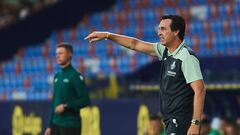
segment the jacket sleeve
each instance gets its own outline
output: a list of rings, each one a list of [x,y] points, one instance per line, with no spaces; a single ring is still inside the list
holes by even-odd
[[[53,101],[52,99],[51,106],[51,110],[50,119],[48,125],[49,128],[51,128],[53,123],[53,119],[54,111],[53,105]]]
[[[86,84],[85,83],[82,75],[78,74],[79,75],[75,75],[73,81],[74,88],[76,92],[77,96],[77,98],[73,100],[67,102],[66,105],[67,103],[67,108],[74,109],[79,109],[87,106],[91,104],[90,103],[89,93],[86,88]]]
[[[53,89],[53,95],[51,103],[51,110],[50,117],[48,125],[49,128],[51,128],[53,123],[54,107],[54,103],[55,93]],[[53,80],[53,84],[56,83],[54,82],[56,77],[58,74],[56,74],[53,79],[52,82]]]

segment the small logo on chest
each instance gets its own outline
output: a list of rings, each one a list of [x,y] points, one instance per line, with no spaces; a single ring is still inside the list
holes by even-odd
[[[176,72],[171,71],[167,71],[167,75],[170,76],[175,77],[176,76]]]
[[[64,84],[65,83],[69,83],[69,79],[68,78],[64,78],[66,79],[63,79]]]
[[[176,66],[176,61],[174,61],[171,65],[170,69],[171,67],[171,70],[174,70]]]
[[[170,65],[170,69],[172,70],[167,71],[167,75],[170,76],[175,77],[176,76],[176,72],[174,70],[176,67],[176,61],[175,61]]]

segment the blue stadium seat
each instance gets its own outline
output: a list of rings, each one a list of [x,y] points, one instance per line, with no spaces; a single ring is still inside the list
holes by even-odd
[[[151,7],[155,7],[153,8],[159,7],[163,7],[164,3],[163,0],[151,0]]]
[[[176,14],[176,9],[171,7],[168,7],[164,8],[164,14]]]

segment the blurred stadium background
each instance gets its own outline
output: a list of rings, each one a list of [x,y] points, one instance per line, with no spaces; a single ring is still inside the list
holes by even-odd
[[[83,117],[83,135],[143,135],[143,131],[149,127],[149,115],[158,113],[159,106],[158,95],[159,88],[158,84],[159,64],[156,58],[128,50],[109,41],[105,40],[92,45],[83,40],[86,35],[95,30],[109,31],[139,38],[147,41],[158,42],[156,31],[160,18],[164,14],[180,14],[187,20],[187,28],[185,40],[190,47],[195,51],[200,59],[202,71],[207,87],[207,94],[204,111],[205,116],[211,124],[211,129],[221,131],[228,130],[227,127],[238,129],[239,135],[240,116],[240,0],[104,0],[100,1],[95,0],[0,0],[0,42],[1,46],[0,55],[0,135],[43,134],[48,122],[50,105],[53,91],[52,87],[53,75],[59,68],[55,61],[55,47],[58,42],[69,42],[73,44],[74,52],[73,65],[85,76],[87,85],[91,95],[92,105],[81,112]]]

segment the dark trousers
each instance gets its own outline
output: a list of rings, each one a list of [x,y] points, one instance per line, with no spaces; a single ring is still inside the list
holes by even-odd
[[[170,118],[166,120],[164,120],[165,125],[166,135],[187,135],[187,132],[191,124],[191,118],[187,118],[181,117],[183,118],[179,117],[181,118]]]
[[[79,127],[62,127],[58,125],[54,124],[53,125],[51,128],[51,135],[81,135],[81,128]]]

